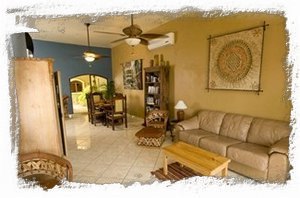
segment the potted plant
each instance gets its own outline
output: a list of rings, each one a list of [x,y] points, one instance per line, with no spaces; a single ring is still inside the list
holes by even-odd
[[[102,90],[103,96],[106,100],[111,100],[115,94],[115,86],[114,81],[110,81],[106,84],[102,84],[101,88],[104,90]]]

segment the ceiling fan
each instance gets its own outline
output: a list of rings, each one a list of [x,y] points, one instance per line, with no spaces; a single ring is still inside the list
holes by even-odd
[[[123,30],[122,29],[123,33],[116,33],[100,31],[95,31],[93,32],[101,33],[118,35],[127,37],[123,38],[110,42],[113,43],[114,43],[125,40],[128,45],[134,46],[139,44],[148,45],[148,40],[146,39],[165,38],[168,36],[161,34],[154,34],[150,33],[146,34],[142,34],[143,32],[141,28],[136,24],[133,23],[133,14],[131,14],[131,25],[127,27],[126,26]]]
[[[89,30],[90,23],[85,23],[85,24],[87,28],[87,36],[88,48],[85,52],[84,50],[82,57],[88,62],[92,62],[99,59],[103,57],[108,57],[110,56],[102,55],[101,55],[92,51],[90,48],[91,48],[90,45]]]

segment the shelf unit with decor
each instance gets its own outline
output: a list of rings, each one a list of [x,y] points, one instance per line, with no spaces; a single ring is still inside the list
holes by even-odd
[[[169,94],[169,67],[167,66],[153,66],[155,67],[150,67],[144,68],[145,73],[145,77],[144,102],[145,103],[144,107],[145,117],[149,111],[156,109],[164,110],[168,110],[168,106],[169,100],[168,96]]]

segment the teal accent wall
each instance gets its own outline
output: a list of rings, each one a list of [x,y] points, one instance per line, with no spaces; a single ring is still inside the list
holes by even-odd
[[[109,58],[104,58],[97,60],[92,63],[87,63],[82,57],[82,53],[88,48],[85,46],[77,45],[61,43],[45,41],[37,40],[33,40],[34,50],[34,58],[52,58],[54,61],[54,71],[60,71],[61,75],[62,95],[68,95],[70,100],[71,96],[69,82],[70,78],[80,75],[91,74],[99,75],[104,77],[108,79],[108,81],[112,80],[112,72],[111,53],[111,49],[109,48],[91,47],[91,50],[97,53],[110,56]],[[69,101],[69,113],[73,113],[72,103],[73,102]]]

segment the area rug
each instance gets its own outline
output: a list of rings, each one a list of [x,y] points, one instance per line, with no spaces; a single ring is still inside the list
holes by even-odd
[[[185,166],[181,166],[178,162],[176,162],[168,165],[168,174],[166,175],[163,174],[163,168],[158,168],[160,169],[151,172],[151,174],[155,176],[158,179],[162,181],[170,180],[171,181],[176,181],[187,178],[195,176],[201,176],[201,174],[196,172],[189,168]]]

